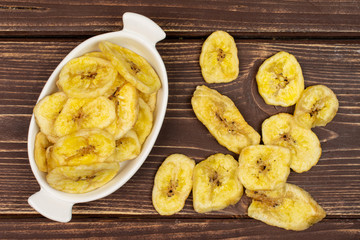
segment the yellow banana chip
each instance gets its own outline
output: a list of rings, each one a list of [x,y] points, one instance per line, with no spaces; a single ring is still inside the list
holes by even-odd
[[[123,137],[117,140],[116,141],[115,161],[121,162],[134,159],[135,158],[140,154],[141,150],[141,144],[135,131],[133,130],[129,130]]]
[[[218,92],[205,86],[198,86],[194,93],[191,101],[193,109],[198,119],[207,127],[210,132],[222,146],[224,146],[232,152],[239,154],[244,147],[251,145],[256,145],[260,143],[260,136],[245,120],[231,99],[226,96],[222,95]]]
[[[281,113],[272,116],[264,121],[262,125],[262,135],[264,144],[269,145],[276,145],[286,147],[290,149],[292,158],[292,161],[290,166],[294,171],[299,173],[307,171],[313,166],[316,165],[321,155],[321,149],[320,142],[315,133],[308,129],[303,128],[297,125],[292,115],[285,113]]]
[[[122,87],[117,90],[110,98],[114,103],[116,107],[116,119],[105,129],[109,132],[116,138],[114,139],[119,139],[125,135],[134,125],[138,117],[139,109],[138,98],[138,94],[136,88],[131,85],[133,84],[127,83]]]
[[[252,191],[246,190],[246,194],[253,199],[251,204],[248,209],[248,216],[270,225],[283,228],[289,230],[301,231],[322,220],[327,215],[323,209],[306,191],[295,185],[286,183],[284,187],[278,190],[272,191]]]
[[[115,120],[116,116],[115,110],[115,106],[113,102],[105,97],[101,96],[93,99],[81,98],[70,98],[66,103],[62,111],[57,118],[54,124],[54,130],[57,136],[64,136],[71,133],[75,132],[81,129],[92,128],[98,128],[102,129],[107,127]]]
[[[62,111],[63,107],[67,100],[67,95],[63,92],[57,92],[48,96],[47,96],[38,102],[34,108],[34,115],[37,123],[40,129],[48,138],[51,142],[55,142],[57,139],[56,133],[54,131],[54,124],[56,119],[61,111]]]
[[[157,92],[156,92],[149,94],[141,92],[139,92],[139,97],[141,97],[147,104],[150,108],[151,112],[154,112],[156,106],[157,96]]]
[[[279,52],[273,56],[264,61],[264,62],[260,67],[256,76],[256,80],[258,85],[258,89],[260,94],[266,103],[270,105],[277,105],[285,107],[293,105],[297,102],[301,94],[304,89],[304,81],[300,65],[294,56],[286,52]]]
[[[55,144],[53,148],[51,156],[53,159],[54,163],[52,167],[70,165],[70,166],[96,163],[103,162],[110,156],[114,153],[115,149],[115,141],[112,135],[105,131],[100,129],[83,129],[73,133],[65,136],[59,139]]]
[[[253,190],[271,190],[283,187],[290,172],[291,154],[289,149],[283,147],[267,145],[256,145],[244,148],[240,154],[239,161],[239,168],[238,175],[241,182],[246,189]]]
[[[59,75],[59,78],[56,84],[63,91],[70,97],[79,98],[95,98],[105,94],[113,85],[117,76],[117,72],[110,62],[101,58],[95,57],[84,56],[82,57],[76,58],[69,61],[62,69]]]
[[[37,166],[39,170],[43,172],[47,172],[47,166],[46,151],[48,147],[52,145],[48,140],[46,136],[46,135],[41,132],[40,132],[36,135],[35,139],[34,158]]]
[[[338,101],[335,95],[332,90],[327,87],[323,85],[315,85],[309,87],[305,89],[296,105],[294,115],[296,122],[300,125],[306,128],[310,128],[318,126],[324,126],[332,120],[335,116],[337,112],[339,105]]]
[[[114,162],[115,163],[97,163],[89,165],[68,166],[64,166],[58,167],[54,169],[47,175],[46,179],[50,186],[57,190],[69,193],[84,193],[89,192],[98,188],[104,185],[112,179],[116,175],[120,168],[118,163]]]
[[[239,68],[238,51],[233,37],[226,32],[222,31],[216,31],[211,34],[206,40],[203,45],[200,57],[200,62],[201,70],[204,80],[209,83],[221,83],[228,82],[232,81],[236,79],[239,73]]]
[[[199,213],[202,213],[219,210],[223,209],[230,205],[235,204],[239,201],[243,193],[243,187],[237,175],[238,163],[231,155],[226,155],[218,153],[209,157],[196,165],[194,169],[193,180],[193,202],[194,210]]]
[[[182,154],[173,154],[166,158],[166,159],[159,168],[156,174],[154,181],[154,185],[152,193],[152,199],[153,205],[157,212],[162,215],[171,215],[176,213],[180,211],[184,206],[186,200],[190,193],[192,188],[192,184],[193,170],[195,165],[195,161]]]
[[[160,89],[161,85],[160,79],[155,71],[152,67],[143,57],[128,49],[117,45],[107,41],[104,41],[99,44],[100,49],[111,62],[117,70],[125,79],[127,81],[134,85],[139,91],[146,93],[153,93]]]
[[[133,128],[138,136],[140,144],[143,144],[150,133],[153,125],[153,115],[150,108],[145,102],[142,98],[139,98],[139,111],[138,118]]]

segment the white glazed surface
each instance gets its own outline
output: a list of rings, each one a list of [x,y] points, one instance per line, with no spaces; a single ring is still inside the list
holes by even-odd
[[[65,222],[71,220],[71,208],[74,203],[87,202],[102,198],[112,193],[118,189],[130,179],[137,171],[146,159],[152,148],[158,135],[163,122],[166,110],[168,97],[168,81],[165,66],[160,56],[155,47],[155,43],[165,38],[165,33],[155,23],[141,15],[130,13],[123,14],[124,27],[122,31],[103,34],[90,38],[79,45],[70,52],[57,67],[52,74],[45,85],[39,97],[39,100],[52,93],[57,91],[56,82],[59,73],[65,64],[70,60],[92,51],[99,51],[98,44],[101,41],[106,40],[127,48],[137,53],[142,56],[153,66],[160,78],[162,86],[158,93],[156,108],[154,112],[154,123],[152,131],[143,145],[140,155],[134,160],[123,162],[119,172],[115,178],[105,185],[91,192],[82,194],[73,194],[61,192],[50,187],[46,181],[46,174],[38,170],[34,158],[34,147],[35,137],[39,129],[35,121],[34,115],[32,116],[29,128],[28,139],[28,152],[31,168],[42,190],[29,198],[29,204],[43,215],[53,220]],[[57,206],[49,206],[55,202],[64,201],[64,203]],[[62,212],[70,211],[70,215]],[[62,204],[64,209],[61,209]],[[56,210],[51,208],[58,208]],[[66,216],[60,216],[61,214]]]

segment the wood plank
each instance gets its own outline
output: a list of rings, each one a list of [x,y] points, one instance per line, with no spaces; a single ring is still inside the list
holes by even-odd
[[[137,0],[113,1],[103,0],[99,1],[89,0],[85,2],[80,0],[75,1],[69,0],[58,1],[38,0],[27,0],[17,1],[5,0],[0,3],[0,36],[64,36],[69,35],[74,36],[91,35],[118,30],[122,28],[122,14],[129,11],[139,13],[151,18],[163,28],[169,36],[175,37],[184,36],[199,36],[203,37],[215,30],[226,30],[239,37],[272,37],[276,36],[329,37],[360,37],[360,2],[344,0],[338,1],[323,0],[319,1],[270,1],[264,0],[258,1],[246,0],[241,2],[234,0],[223,0],[211,1],[203,0],[191,1],[187,0],[181,1],[151,1]]]
[[[78,238],[137,239],[141,238],[150,239],[244,239],[292,239],[296,240],[309,239],[329,239],[336,240],[344,239],[351,240],[359,239],[360,235],[360,219],[327,219],[301,232],[289,231],[266,225],[261,222],[251,219],[165,219],[80,219],[76,219],[67,224],[57,223],[47,220],[34,218],[26,220],[20,219],[5,220],[0,221],[0,235],[1,239],[61,239]]]
[[[303,69],[306,86],[317,84],[324,84],[332,88],[339,98],[340,106],[338,114],[328,126],[314,129],[323,147],[323,153],[319,163],[308,172],[302,174],[290,173],[289,182],[297,184],[309,192],[324,208],[330,217],[360,217],[360,165],[359,158],[360,148],[357,140],[360,133],[360,57],[360,41],[273,41],[237,40],[240,62],[240,75],[236,81],[225,84],[209,85],[232,98],[250,125],[258,131],[264,119],[277,112],[292,112],[294,107],[280,108],[266,105],[257,92],[254,79],[257,69],[263,60],[280,50],[289,51],[297,57]],[[82,40],[66,40],[32,39],[24,41],[17,39],[0,41],[0,128],[0,163],[3,173],[0,177],[0,210],[2,214],[33,214],[37,213],[27,204],[27,198],[39,188],[28,164],[26,145],[28,126],[33,107],[42,88],[51,72],[66,54]],[[202,40],[173,40],[169,39],[160,43],[158,47],[168,71],[170,93],[168,108],[164,124],[155,146],[150,155],[136,175],[125,185],[113,194],[103,199],[93,202],[75,205],[74,215],[91,215],[96,214],[101,216],[125,214],[158,216],[152,206],[151,200],[152,182],[157,169],[165,158],[172,153],[183,153],[193,158],[198,162],[215,152],[230,153],[224,147],[220,146],[197,119],[191,109],[190,98],[196,86],[205,83],[202,79],[198,62]],[[179,217],[194,216],[198,218],[234,216],[246,216],[246,209],[249,201],[245,197],[236,205],[223,210],[206,214],[196,214],[192,207],[192,196],[187,200],[184,210],[175,216]]]

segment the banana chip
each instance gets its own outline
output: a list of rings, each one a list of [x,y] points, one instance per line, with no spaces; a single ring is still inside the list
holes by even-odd
[[[296,122],[300,125],[306,128],[310,128],[318,126],[324,126],[332,120],[336,114],[339,106],[338,100],[332,90],[327,87],[323,85],[314,85],[316,86],[311,86],[305,89],[296,105],[294,115]]]
[[[141,144],[137,135],[135,131],[134,130],[130,130],[120,139],[116,140],[116,142],[115,161],[121,162],[134,159],[135,158],[140,154],[141,148]]]
[[[54,124],[54,130],[57,136],[64,136],[71,133],[75,132],[81,129],[92,128],[98,128],[102,129],[107,127],[116,119],[115,107],[114,103],[108,99],[102,96],[93,99],[81,98],[70,98],[66,103],[62,111],[57,118]]]
[[[210,132],[222,146],[224,146],[232,152],[239,154],[244,147],[251,145],[256,145],[260,143],[260,136],[245,120],[231,99],[226,96],[222,95],[218,92],[205,86],[198,86],[195,91],[191,100],[193,109],[198,119],[207,127]]]
[[[307,171],[313,166],[316,165],[321,155],[321,149],[320,142],[315,133],[308,129],[303,128],[297,125],[292,115],[285,113],[281,113],[272,116],[264,121],[262,125],[262,135],[264,144],[269,145],[276,145],[286,147],[290,149],[292,158],[292,161],[290,166],[294,171],[299,173]]]
[[[95,98],[105,94],[113,85],[115,81],[117,74],[116,69],[112,66],[110,62],[101,58],[95,57],[88,57],[84,56],[82,57],[76,58],[69,61],[62,69],[59,75],[59,79],[56,83],[60,90],[64,91],[69,97],[80,98]]]
[[[114,139],[119,139],[125,135],[134,125],[137,120],[139,111],[139,106],[138,102],[139,102],[138,94],[136,89],[129,82],[122,87],[117,90],[110,98],[114,103],[116,107],[116,120],[111,123],[106,129],[109,132],[116,138]]]
[[[140,144],[143,144],[150,133],[152,129],[153,123],[153,115],[150,108],[142,98],[139,98],[139,111],[138,118],[133,128],[135,131],[139,139]]]
[[[54,163],[52,167],[69,165],[69,166],[89,164],[104,162],[107,158],[113,154],[115,150],[115,141],[112,135],[107,132],[103,130],[97,129],[83,129],[73,133],[65,136],[61,138],[56,142],[52,151],[51,157],[53,158]]]
[[[300,65],[294,56],[286,52],[279,52],[273,56],[264,61],[264,62],[260,67],[256,76],[256,79],[258,86],[259,93],[267,104],[272,105],[287,107],[295,104],[299,99],[301,94],[304,89],[304,81]]]
[[[49,173],[46,178],[50,186],[57,190],[69,193],[78,193],[76,194],[85,193],[94,190],[104,185],[112,179],[116,175],[120,168],[118,163],[114,162],[115,163],[98,163],[90,165],[66,166],[57,167],[50,172]]]
[[[222,31],[216,31],[211,34],[206,40],[203,45],[200,57],[200,62],[201,70],[204,80],[208,83],[219,83],[230,82],[236,79],[239,73],[239,68],[238,51],[233,37],[226,32]]]
[[[139,97],[141,97],[147,104],[150,108],[151,112],[154,112],[156,106],[157,96],[157,92],[156,92],[149,94],[141,92],[139,92]]]
[[[48,138],[52,142],[56,142],[57,137],[54,131],[54,125],[55,121],[62,110],[67,100],[67,95],[63,92],[57,92],[48,96],[47,96],[38,102],[34,108],[34,115],[37,123],[40,129]]]
[[[243,149],[239,158],[239,168],[238,175],[241,182],[246,189],[253,190],[271,190],[283,187],[290,172],[291,154],[289,149],[283,147],[267,145],[258,145],[254,146],[250,146]]]
[[[161,85],[160,79],[155,71],[152,67],[143,57],[128,49],[117,45],[107,41],[104,41],[99,44],[100,49],[116,68],[117,70],[125,79],[127,81],[134,85],[139,91],[146,93],[153,93],[160,89]]]
[[[203,213],[213,211],[224,209],[230,205],[235,204],[239,201],[243,193],[243,188],[237,176],[238,162],[230,155],[226,155],[218,153],[209,157],[196,165],[194,169],[193,180],[193,202],[194,210],[199,213]]]
[[[283,228],[289,230],[301,231],[322,220],[327,215],[323,209],[306,191],[295,185],[289,184],[287,183],[283,188],[273,191],[252,191],[246,190],[246,194],[253,199],[251,204],[248,209],[248,216],[261,221],[269,225]]]
[[[48,140],[46,136],[46,135],[41,132],[40,132],[36,135],[35,139],[34,158],[37,166],[39,170],[43,172],[47,172],[47,166],[46,151],[48,147],[52,145]]]
[[[156,174],[154,181],[154,185],[152,193],[152,199],[153,205],[157,212],[162,215],[171,215],[176,213],[180,211],[184,206],[186,200],[190,193],[192,188],[192,184],[193,170],[195,165],[195,161],[182,154],[173,154],[166,158],[166,159],[159,168]]]

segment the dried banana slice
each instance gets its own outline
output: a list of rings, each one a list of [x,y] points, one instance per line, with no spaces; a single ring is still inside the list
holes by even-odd
[[[219,210],[223,209],[230,205],[235,204],[239,201],[243,193],[243,188],[241,183],[237,176],[238,162],[230,155],[226,155],[219,153],[209,157],[196,165],[194,169],[193,180],[193,202],[194,210],[199,213],[202,213]]]
[[[141,97],[147,104],[150,108],[151,112],[154,112],[156,106],[157,96],[157,92],[155,92],[150,94],[139,92],[139,97]]]
[[[99,44],[100,49],[111,62],[117,70],[125,79],[127,81],[134,85],[139,91],[146,93],[153,93],[157,91],[161,87],[161,83],[159,78],[157,74],[150,64],[141,56],[130,50],[107,41],[104,41]]]
[[[115,106],[113,102],[105,97],[101,96],[94,99],[92,98],[89,99],[85,98],[70,98],[66,103],[62,111],[57,118],[54,124],[54,130],[57,136],[64,136],[71,133],[75,132],[81,129],[92,128],[98,128],[102,129],[107,127],[115,120],[116,116],[115,110]]]
[[[116,142],[115,161],[121,162],[134,159],[135,158],[140,154],[141,148],[141,144],[137,135],[135,131],[134,130],[130,130],[120,139],[116,140]]]
[[[54,162],[51,167],[53,168],[57,166],[63,166],[67,165],[71,166],[76,165],[91,164],[96,163],[103,162],[110,156],[114,153],[115,149],[115,141],[112,135],[105,131],[100,129],[83,129],[73,133],[65,136],[61,138],[55,143],[51,156]]]
[[[239,168],[238,175],[241,182],[246,189],[253,190],[273,190],[284,186],[290,172],[291,154],[289,149],[284,147],[267,145],[256,145],[244,148],[241,153],[239,159]]]
[[[195,165],[195,161],[182,154],[172,154],[166,158],[159,168],[155,176],[153,189],[152,194],[152,202],[154,207],[159,214],[164,215],[171,215],[176,213],[180,211],[185,206],[185,202],[191,191],[192,187],[192,182],[193,170]]]
[[[260,143],[260,136],[245,120],[231,99],[226,96],[222,95],[218,92],[205,86],[198,86],[194,93],[191,101],[193,109],[197,117],[208,129],[221,145],[233,152],[239,154],[244,147],[251,145],[256,145]]]
[[[296,105],[294,115],[296,122],[300,125],[306,128],[310,128],[318,126],[324,126],[332,120],[336,114],[339,106],[339,104],[336,96],[331,89],[323,85],[314,85],[316,86],[311,86],[305,89]]]
[[[48,147],[52,145],[48,140],[45,134],[39,131],[35,138],[34,158],[37,166],[39,170],[43,172],[47,172],[47,166],[46,151]]]
[[[62,111],[63,107],[67,100],[67,95],[63,92],[57,92],[48,96],[47,96],[38,102],[34,108],[34,115],[37,123],[41,131],[46,135],[47,135],[50,141],[54,143],[57,137],[54,131],[54,123],[60,112]]]
[[[115,96],[113,95],[117,93],[115,92],[122,87],[127,83],[125,79],[119,74],[118,74],[113,85],[104,95],[106,97],[108,97],[111,98]]]
[[[230,82],[236,79],[239,73],[239,66],[238,51],[233,37],[226,32],[222,31],[215,31],[209,36],[203,44],[202,49],[200,56],[200,62],[201,70],[204,80],[208,83],[219,83]]]
[[[79,98],[95,98],[105,94],[113,85],[118,74],[116,70],[109,61],[96,57],[83,56],[83,57],[76,58],[69,61],[62,69],[59,75],[59,78],[56,84],[63,91],[70,97]]]
[[[118,163],[114,162],[112,163],[97,163],[89,165],[69,166],[64,166],[58,167],[54,169],[47,175],[46,179],[50,186],[57,190],[69,193],[74,193],[78,194],[92,191],[104,185],[115,177],[120,168]]]
[[[322,220],[326,216],[326,212],[323,209],[306,191],[295,185],[286,183],[284,187],[278,190],[272,191],[252,191],[246,190],[246,194],[253,199],[251,204],[248,209],[248,216],[266,223],[266,224],[290,230],[300,231],[308,228],[312,225]]]
[[[304,89],[304,81],[300,65],[294,56],[286,52],[280,52],[265,60],[264,62],[260,67],[256,76],[256,80],[258,85],[258,89],[260,94],[263,98],[266,103],[270,105],[279,105],[285,107],[293,105],[297,102],[301,94]]]
[[[133,128],[135,131],[139,139],[140,144],[143,144],[150,133],[153,125],[153,115],[150,108],[142,98],[139,98],[139,111],[138,118]]]
[[[289,148],[291,150],[292,160],[290,167],[296,172],[301,173],[309,170],[312,166],[316,165],[321,155],[321,149],[320,142],[315,133],[308,129],[303,128],[296,124],[293,116],[289,114],[285,113],[281,113],[272,116],[264,121],[262,125],[262,135],[264,144],[269,145],[277,145]]]
[[[114,103],[116,107],[116,120],[111,123],[106,129],[109,132],[116,138],[114,139],[119,139],[125,135],[134,125],[137,120],[139,111],[138,97],[138,93],[135,87],[132,84],[128,83],[122,87],[117,90],[110,98]]]

